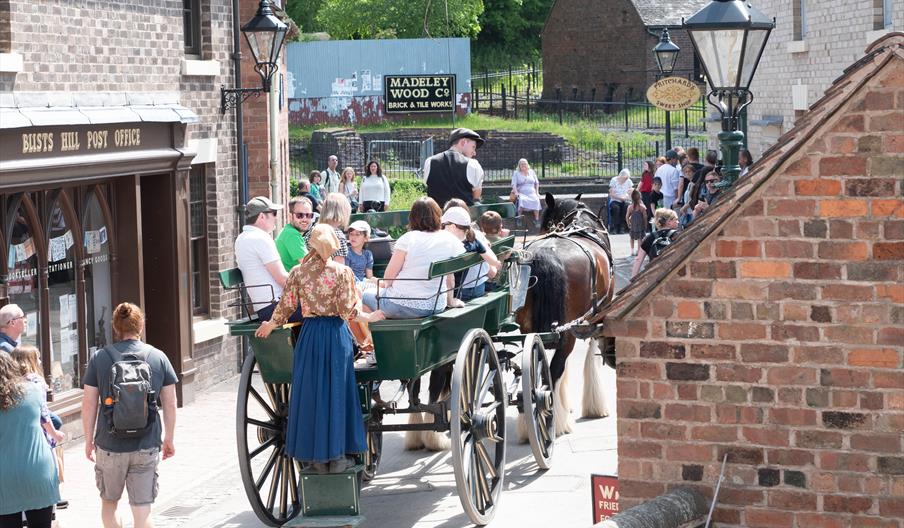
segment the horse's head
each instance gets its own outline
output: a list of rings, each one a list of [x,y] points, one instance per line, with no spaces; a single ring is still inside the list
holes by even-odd
[[[578,194],[574,199],[567,199],[557,200],[552,193],[547,192],[545,196],[546,208],[543,214],[541,232],[547,232],[552,228],[563,221],[570,212],[580,207],[587,207],[580,201],[582,194]]]

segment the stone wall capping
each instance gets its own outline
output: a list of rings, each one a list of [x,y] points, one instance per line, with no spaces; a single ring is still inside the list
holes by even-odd
[[[220,63],[216,60],[203,60],[183,59],[181,66],[181,72],[183,76],[214,77],[220,75]]]
[[[16,53],[0,53],[0,73],[19,73],[23,71],[24,67],[24,59],[22,54]]]

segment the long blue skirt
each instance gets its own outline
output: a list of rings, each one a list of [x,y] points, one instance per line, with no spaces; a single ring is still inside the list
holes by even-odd
[[[294,365],[286,438],[286,451],[290,456],[308,463],[318,462],[322,463],[341,458],[348,454],[363,453],[366,448],[365,432],[355,377],[353,358],[352,336],[345,321],[338,317],[314,317],[305,319],[295,348]]]

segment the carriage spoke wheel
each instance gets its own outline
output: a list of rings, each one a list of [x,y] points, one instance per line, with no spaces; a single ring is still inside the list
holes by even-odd
[[[454,366],[451,393],[451,430],[452,458],[458,494],[464,510],[472,522],[477,525],[486,525],[491,521],[500,498],[503,485],[505,458],[505,414],[507,403],[502,373],[497,355],[490,336],[482,329],[473,329],[465,337],[459,349]]]
[[[549,365],[542,340],[535,334],[529,334],[525,338],[522,354],[522,401],[524,417],[527,422],[528,437],[534,457],[540,469],[550,469],[555,439],[555,427],[553,399],[554,395]]]
[[[382,450],[382,441],[383,431],[375,431],[368,429],[366,438],[367,444],[367,448],[364,454],[362,477],[364,482],[369,482],[375,477],[379,466]],[[379,425],[381,422],[371,422],[375,425]]]
[[[240,382],[236,418],[239,468],[246,494],[254,512],[261,521],[269,526],[281,526],[300,513],[300,498],[298,492],[300,477],[300,468],[296,461],[285,452],[286,421],[289,409],[290,384],[264,384],[253,355],[249,355],[244,362]]]

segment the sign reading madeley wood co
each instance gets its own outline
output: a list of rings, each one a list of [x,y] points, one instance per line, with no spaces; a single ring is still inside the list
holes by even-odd
[[[659,108],[669,111],[676,111],[683,110],[690,107],[700,100],[701,95],[700,90],[696,84],[686,79],[679,77],[668,77],[662,79],[651,85],[646,94],[650,103]]]
[[[386,113],[449,112],[455,110],[455,75],[408,75],[392,76],[386,75],[384,79],[384,108]]]

